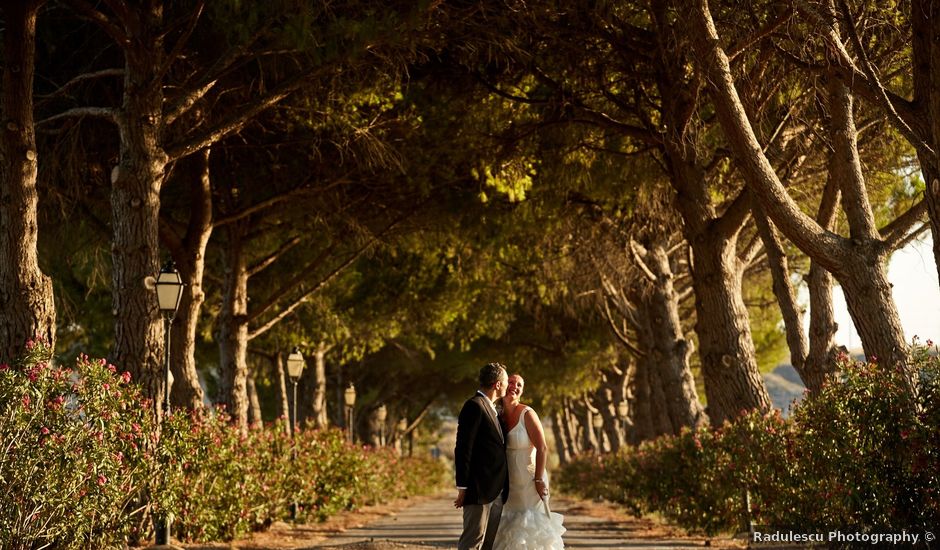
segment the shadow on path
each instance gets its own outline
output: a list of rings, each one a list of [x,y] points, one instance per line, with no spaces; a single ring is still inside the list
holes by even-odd
[[[566,548],[584,550],[627,549],[682,549],[707,547],[714,548],[743,548],[744,544],[736,541],[683,536],[675,530],[644,519],[638,520],[612,516],[610,510],[594,504],[558,498],[552,509],[564,515],[567,533],[563,536]],[[312,545],[299,547],[304,549],[327,548],[342,548],[346,550],[367,550],[435,548],[454,549],[461,531],[462,512],[453,508],[451,495],[444,495],[420,502],[395,514],[332,536]]]

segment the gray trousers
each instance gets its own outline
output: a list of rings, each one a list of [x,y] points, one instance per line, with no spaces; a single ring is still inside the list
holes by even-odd
[[[494,501],[488,504],[472,504],[463,506],[463,531],[458,543],[458,550],[491,550],[493,545],[500,520],[503,504],[502,499],[499,497]]]

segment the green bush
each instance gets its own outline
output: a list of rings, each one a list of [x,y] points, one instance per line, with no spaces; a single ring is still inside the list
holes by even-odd
[[[152,422],[152,406],[125,374],[103,361],[81,357],[72,369],[50,365],[50,350],[35,344],[17,365],[0,365],[0,505],[0,549],[125,547],[126,542],[149,535],[151,513],[174,514],[173,535],[183,540],[226,541],[288,517],[291,503],[299,503],[299,520],[321,520],[343,509],[438,489],[446,475],[444,464],[430,459],[401,459],[388,449],[373,449],[349,445],[339,430],[297,431],[292,438],[281,422],[242,434],[223,411],[175,412],[159,427]]]
[[[230,424],[228,416],[221,412],[173,414],[167,425],[161,452],[163,493],[154,497],[159,509],[175,513],[174,533],[180,540],[195,541],[228,540],[267,527],[274,521],[287,518],[291,503],[298,504],[298,519],[302,521],[320,521],[340,511],[393,498],[428,492],[438,487],[445,473],[443,464],[436,461],[399,458],[391,449],[375,449],[347,444],[343,432],[334,429],[297,431],[292,438],[281,423],[243,434]]]
[[[687,430],[675,437],[665,437],[605,457],[585,456],[562,469],[562,488],[585,497],[602,497],[622,504],[635,513],[656,512],[687,528],[711,533],[741,530],[749,519],[756,524],[784,526],[857,526],[861,528],[924,528],[940,521],[940,360],[916,342],[910,351],[910,367],[919,374],[914,395],[907,388],[903,372],[841,358],[839,368],[842,376],[796,406],[790,419],[784,421],[778,413],[749,413],[716,429]],[[750,512],[745,505],[745,493],[750,497]]]
[[[12,549],[44,547],[54,543],[57,548],[120,547],[140,519],[141,511],[136,505],[151,463],[148,451],[154,439],[148,404],[142,400],[138,389],[129,383],[130,376],[103,361],[80,357],[72,369],[50,364],[50,352],[43,344],[31,345],[25,357],[13,366],[0,364],[0,495],[0,548]]]

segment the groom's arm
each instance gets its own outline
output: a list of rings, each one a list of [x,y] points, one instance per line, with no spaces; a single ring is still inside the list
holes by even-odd
[[[482,409],[473,401],[468,401],[463,407],[458,418],[457,434],[456,438],[455,455],[456,484],[458,488],[465,488],[469,486],[470,479],[470,460],[473,453],[473,446],[482,416]]]

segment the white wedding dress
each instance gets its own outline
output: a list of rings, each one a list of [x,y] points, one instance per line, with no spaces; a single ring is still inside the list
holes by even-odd
[[[507,433],[507,460],[509,472],[509,496],[503,507],[501,518],[494,543],[494,550],[560,550],[564,548],[562,534],[567,530],[563,526],[563,515],[556,513],[548,513],[547,501],[543,504],[534,482],[536,450],[529,438],[524,422],[525,415],[529,410],[528,406],[522,413],[516,425]]]

